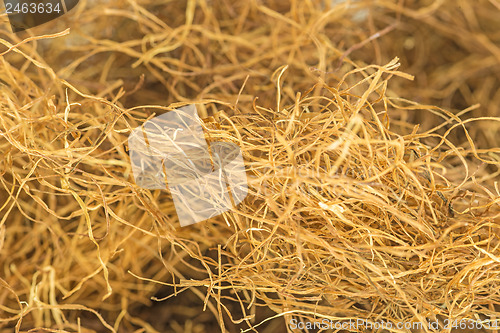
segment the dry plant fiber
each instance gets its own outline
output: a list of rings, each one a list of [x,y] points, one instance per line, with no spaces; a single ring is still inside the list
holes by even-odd
[[[500,171],[500,64],[499,5],[496,0],[466,1],[183,1],[111,0],[103,2],[83,1],[69,14],[20,36],[11,32],[4,16],[0,28],[0,332],[307,332],[289,324],[365,320],[376,322],[426,322],[438,320],[444,332],[446,320],[473,320],[482,324],[472,331],[482,331],[500,316],[499,274]],[[144,190],[133,181],[127,143],[129,132],[152,117],[192,103],[197,105],[208,141],[233,142],[241,148],[247,172],[249,195],[236,209],[201,223],[181,228],[168,190]],[[352,331],[378,331],[360,326]]]

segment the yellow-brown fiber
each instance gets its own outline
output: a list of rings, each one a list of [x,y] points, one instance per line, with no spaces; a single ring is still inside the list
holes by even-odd
[[[442,332],[447,321],[469,319],[477,324],[473,331],[484,331],[487,324],[500,318],[499,274],[500,270],[500,4],[497,0],[359,1],[317,1],[197,0],[175,1],[124,0],[83,1],[64,17],[16,36],[11,32],[5,16],[0,23],[0,303],[0,332],[305,332],[291,323],[331,323],[361,320],[376,322],[440,322]],[[169,190],[145,190],[134,184],[127,141],[130,131],[157,115],[193,102],[197,106],[208,141],[235,142],[241,149],[247,171],[249,194],[241,204],[223,215],[181,229]],[[354,331],[372,331],[358,326]]]

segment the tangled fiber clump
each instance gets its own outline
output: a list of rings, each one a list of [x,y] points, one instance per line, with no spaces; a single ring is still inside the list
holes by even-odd
[[[466,27],[449,16],[458,10],[451,1],[437,1],[419,9],[414,2],[352,2],[350,6],[310,1],[262,5],[252,1],[235,1],[233,5],[189,0],[184,8],[133,1],[109,1],[97,10],[84,1],[74,12],[74,33],[36,34],[24,40],[2,31],[0,71],[0,273],[0,331],[125,332],[277,332],[295,319],[307,322],[327,320],[422,321],[453,319],[495,320],[500,312],[498,291],[500,199],[498,183],[500,160],[499,123],[498,99],[498,35],[491,28]],[[180,229],[169,190],[144,190],[133,183],[127,141],[130,131],[156,115],[195,102],[202,117],[208,141],[227,141],[239,144],[247,169],[249,195],[236,209],[204,222]],[[482,47],[471,48],[459,38],[456,53],[468,54],[470,62],[446,63],[446,55],[429,54],[430,49],[449,44],[456,34],[436,22],[437,18],[448,19]],[[471,23],[479,16],[494,27],[492,0],[460,8]],[[365,23],[355,23],[354,15],[363,9],[368,15]],[[415,32],[415,39],[399,52],[408,31]],[[414,47],[423,58],[413,62],[407,52]],[[416,78],[399,70],[400,62],[406,64]],[[98,29],[111,21],[122,29]],[[419,44],[433,30],[435,40]],[[49,26],[54,29],[65,22],[63,18]],[[448,102],[447,108],[437,107],[439,99]],[[465,67],[468,75],[455,75]],[[372,46],[374,52],[359,52]],[[480,64],[472,59],[488,59]]]

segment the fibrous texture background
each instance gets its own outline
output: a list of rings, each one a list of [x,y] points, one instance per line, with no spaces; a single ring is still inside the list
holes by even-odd
[[[303,332],[290,326],[291,322],[305,322],[358,320],[412,322],[470,319],[485,325],[500,314],[499,276],[500,168],[500,4],[497,0],[383,1],[225,1],[193,0],[183,1],[81,1],[75,9],[59,19],[21,35],[13,34],[4,15],[0,24],[0,326],[0,332]],[[153,117],[191,102],[197,105],[208,141],[235,142],[241,149],[247,171],[249,194],[233,211],[188,227],[180,228],[169,190],[142,190],[132,179],[127,139],[131,131]]]

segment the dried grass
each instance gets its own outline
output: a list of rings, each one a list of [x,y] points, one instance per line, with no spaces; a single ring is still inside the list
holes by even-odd
[[[398,1],[353,1],[348,5],[316,1],[266,2],[248,1],[126,2],[117,0],[99,4],[84,0],[69,16],[31,31],[27,40],[2,30],[0,55],[0,232],[0,332],[195,332],[284,331],[289,320],[355,319],[412,321],[450,318],[496,319],[500,313],[499,187],[500,60],[497,1]],[[169,192],[144,190],[133,183],[126,142],[130,130],[157,114],[192,102],[197,104],[210,140],[236,142],[241,148],[248,172],[250,194],[234,212],[180,229]]]

